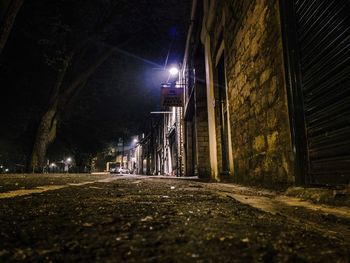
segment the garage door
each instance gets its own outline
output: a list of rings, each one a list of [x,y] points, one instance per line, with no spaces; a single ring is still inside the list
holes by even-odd
[[[296,38],[298,56],[299,82],[301,94],[301,100],[304,116],[306,141],[307,179],[312,184],[348,184],[350,180],[350,0],[293,0],[294,10],[294,17],[296,28]]]

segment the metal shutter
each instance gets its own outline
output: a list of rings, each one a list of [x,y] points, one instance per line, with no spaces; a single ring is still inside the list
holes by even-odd
[[[308,166],[308,175],[310,184],[350,184],[350,178],[350,0],[294,0],[295,15],[297,28],[297,39],[300,62],[301,84],[307,142]]]

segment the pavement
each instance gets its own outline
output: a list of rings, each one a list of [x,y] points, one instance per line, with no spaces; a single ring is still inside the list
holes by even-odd
[[[323,198],[315,198],[316,189],[312,189],[314,199],[305,194],[309,189],[290,189],[283,193],[231,184],[221,183],[204,183],[195,178],[183,178],[156,176],[117,175],[101,174],[34,174],[0,175],[0,262],[350,262],[350,209],[347,205],[347,196],[345,192],[339,196],[331,194],[338,201],[334,204]]]
[[[350,207],[350,185],[348,186],[343,186],[334,188],[330,187],[291,187],[286,190],[285,195],[299,198],[311,201],[312,203],[326,204],[334,206],[343,206]]]
[[[327,202],[321,202],[326,199],[319,199],[315,197],[318,193],[315,193],[310,197],[308,188],[289,189],[286,191],[281,193],[263,189],[259,189],[251,187],[245,187],[240,185],[230,184],[213,183],[206,186],[210,189],[214,189],[218,194],[232,198],[239,202],[250,206],[273,215],[281,215],[293,221],[297,222],[301,220],[311,228],[320,230],[334,237],[340,235],[350,241],[350,229],[348,224],[339,224],[338,222],[343,220],[350,222],[350,207],[347,205],[348,197],[343,199],[342,202],[337,202],[337,205],[330,205],[331,201],[330,193],[327,193]],[[320,218],[326,219],[328,216],[331,220],[320,220]],[[315,192],[316,188],[312,188],[310,192]],[[306,220],[303,216],[308,215]],[[321,194],[325,197],[325,192]]]

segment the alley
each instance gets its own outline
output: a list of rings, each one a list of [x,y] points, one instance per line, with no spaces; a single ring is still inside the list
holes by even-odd
[[[202,183],[195,178],[183,179],[129,175],[128,176],[103,174],[99,175],[5,175],[0,177],[0,262],[348,262],[350,247],[349,227],[350,223],[349,211],[344,208],[329,210],[313,210],[305,206],[282,206],[278,209],[266,207],[266,204],[275,204],[288,197],[275,196],[273,199],[270,193],[249,191],[232,185]]]

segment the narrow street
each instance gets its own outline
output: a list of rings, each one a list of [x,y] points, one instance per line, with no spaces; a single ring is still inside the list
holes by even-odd
[[[97,175],[57,174],[38,174],[34,175],[0,175],[0,262],[350,262],[350,212],[348,208],[323,206],[269,192],[245,188],[227,184],[203,183],[194,178],[182,179],[146,176],[101,174]]]

